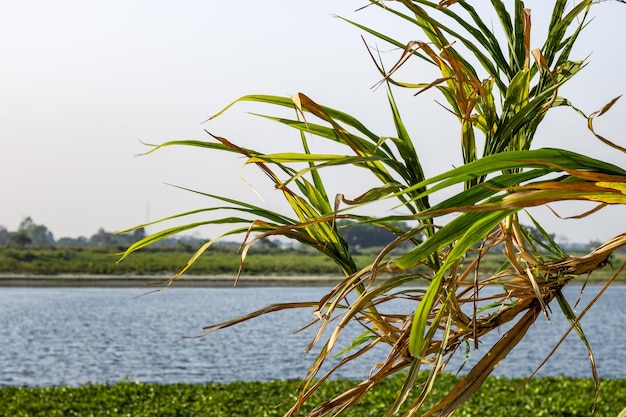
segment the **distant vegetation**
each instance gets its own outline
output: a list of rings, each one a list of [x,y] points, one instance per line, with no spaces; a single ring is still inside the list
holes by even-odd
[[[145,230],[142,228],[137,230],[132,233],[122,234],[118,234],[107,231],[101,228],[94,234],[88,238],[84,236],[74,237],[65,237],[55,240],[53,233],[44,224],[36,224],[30,216],[23,220],[15,231],[10,231],[5,227],[0,224],[0,247],[11,248],[117,248],[117,250],[122,250],[137,240],[145,237]],[[166,246],[195,245],[199,243],[199,239],[191,237],[182,237],[177,239],[164,239],[158,246],[162,247]]]
[[[182,247],[145,250],[137,253],[134,257],[119,264],[115,264],[117,257],[112,250],[105,248],[0,248],[0,273],[33,274],[92,274],[115,275],[135,275],[174,274],[180,266],[185,264],[192,255]],[[277,247],[272,249],[259,248],[250,252],[243,271],[244,275],[336,275],[336,269],[332,261],[309,251],[293,249],[282,249]],[[237,251],[238,245],[220,245],[200,257],[187,274],[206,275],[225,274],[235,276],[240,265],[240,255]],[[374,258],[365,254],[358,257],[364,266]]]
[[[130,234],[115,234],[101,229],[89,238],[84,237],[55,239],[46,226],[37,224],[29,217],[22,222],[17,231],[10,232],[0,225],[0,273],[45,275],[68,274],[121,275],[173,275],[192,255],[204,239],[188,236],[164,239],[138,252],[121,263],[115,264],[120,252],[133,242],[146,235],[142,228]],[[337,273],[336,266],[331,260],[304,246],[286,246],[279,242],[265,239],[256,243],[251,249],[243,270],[243,275],[333,275]],[[373,262],[379,248],[389,243],[394,238],[390,232],[372,225],[340,222],[341,229],[349,245],[354,248],[355,260],[360,268]],[[236,275],[241,261],[238,242],[218,242],[195,262],[187,274],[200,275]],[[494,272],[501,266],[502,258],[498,255],[488,255],[481,261],[483,269]],[[609,267],[594,273],[591,279],[595,281],[604,281],[610,278],[614,270]],[[613,258],[613,263],[617,267],[626,260],[623,256],[618,255]],[[592,242],[588,245],[577,245],[582,254],[596,243]]]
[[[31,217],[27,217],[21,222],[16,231],[10,231],[0,224],[0,247],[13,248],[114,248],[120,251],[124,250],[133,243],[145,237],[146,233],[144,228],[140,228],[129,233],[119,234],[106,231],[101,228],[89,238],[82,236],[75,238],[65,237],[55,240],[53,233],[44,225],[35,223]],[[352,222],[339,220],[338,223],[347,242],[355,249],[380,248],[391,242],[396,237],[386,229],[369,224],[359,224]],[[162,239],[152,244],[150,248],[164,249],[191,250],[195,251],[200,244],[205,243],[205,239],[191,236],[178,236]],[[280,247],[280,242],[266,239],[262,241],[257,245],[265,248]],[[408,230],[408,226],[399,222],[398,227]],[[234,243],[230,244],[226,243],[227,246],[238,245]]]
[[[148,275],[159,274],[173,274],[186,263],[198,246],[204,243],[205,239],[189,236],[164,239],[139,252],[134,256],[117,265],[118,254],[134,242],[146,236],[143,228],[127,234],[117,234],[101,229],[89,238],[84,237],[55,239],[46,226],[36,223],[29,217],[20,223],[17,231],[9,231],[0,225],[0,273],[35,274],[51,275],[56,274]],[[266,239],[254,245],[247,260],[243,273],[247,275],[300,275],[307,274],[336,275],[336,267],[332,261],[303,246],[284,246],[280,242]],[[188,273],[205,275],[226,274],[236,275],[240,263],[239,242],[218,242],[194,264]],[[342,227],[346,232],[346,238],[355,249],[361,252],[355,259],[364,266],[371,262],[374,256],[368,248],[385,246],[393,239],[393,234],[371,225],[354,225],[344,222]]]
[[[105,247],[73,248],[0,248],[0,273],[43,275],[69,274],[110,275],[172,275],[192,257],[193,251],[182,245],[177,247],[144,249],[119,264],[114,263],[118,257],[114,249]],[[309,250],[292,248],[266,247],[260,246],[251,250],[242,271],[244,275],[268,276],[273,275],[283,276],[314,275],[333,276],[337,274],[335,264],[329,259]],[[188,275],[229,275],[236,276],[240,262],[237,244],[223,244],[215,246],[200,257],[186,273]],[[626,262],[626,257],[622,255],[615,255],[610,266],[594,272],[588,280],[596,282],[608,280],[622,263]],[[481,262],[484,270],[495,272],[501,264],[503,258],[498,255],[488,255]],[[375,256],[374,250],[362,250],[359,255],[355,255],[355,260],[361,267],[370,264]],[[616,280],[626,282],[626,276],[622,275]]]
[[[45,225],[36,223],[30,216],[23,220],[15,231],[10,231],[4,226],[0,224],[0,248],[33,249],[53,248],[62,249],[80,248],[84,249],[93,248],[115,252],[126,250],[130,245],[146,236],[145,229],[140,228],[130,233],[118,234],[101,228],[90,237],[83,236],[75,237],[62,237],[56,240],[53,233]],[[391,242],[395,237],[389,230],[370,224],[339,220],[338,225],[343,236],[351,249],[356,250],[379,249]],[[205,238],[184,235],[162,239],[150,245],[151,249],[195,252],[199,246],[205,242]],[[602,242],[596,241],[590,241],[585,243],[560,243],[561,247],[573,252],[585,253],[599,247]],[[270,239],[264,239],[256,244],[257,248],[284,248],[280,241],[274,241]],[[238,242],[218,242],[216,246],[225,246],[231,248],[240,246]],[[541,234],[531,226],[524,226],[537,238],[541,238]],[[398,221],[397,226],[405,230],[411,228],[406,224]],[[626,248],[621,248],[617,252],[626,253]],[[294,246],[288,248],[303,249]],[[554,235],[549,236],[554,239]]]

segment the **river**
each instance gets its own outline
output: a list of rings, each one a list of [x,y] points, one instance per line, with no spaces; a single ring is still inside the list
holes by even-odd
[[[82,385],[88,383],[113,383],[123,380],[157,383],[190,383],[300,379],[315,356],[303,354],[312,332],[292,333],[311,320],[311,312],[306,310],[274,313],[200,338],[184,338],[201,334],[203,326],[239,316],[270,303],[314,300],[326,292],[324,287],[174,288],[149,294],[142,288],[0,288],[0,385],[25,386]],[[601,378],[626,378],[626,306],[626,286],[614,285],[581,321],[592,346]],[[493,373],[514,377],[528,376],[554,346],[568,326],[554,303],[551,325],[541,316],[527,336]],[[586,349],[573,332],[538,375],[566,375],[576,377],[591,377]],[[359,379],[366,377],[372,366],[384,356],[385,350],[379,348],[355,364],[338,372],[337,377]],[[578,313],[601,288],[591,284],[585,289]],[[568,286],[565,294],[573,304],[579,295],[580,287]],[[415,306],[405,301],[397,307],[409,313]],[[463,358],[459,358],[448,370],[454,371]],[[471,362],[479,358],[478,352],[471,352]],[[484,343],[489,346],[498,335],[494,335]],[[348,330],[357,335],[359,328]]]

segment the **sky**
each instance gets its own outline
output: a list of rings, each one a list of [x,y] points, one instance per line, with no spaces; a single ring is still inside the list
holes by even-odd
[[[338,15],[392,34],[405,41],[424,39],[414,29],[374,6],[355,13],[365,1],[217,1],[111,0],[106,2],[85,0],[29,1],[4,0],[0,5],[0,224],[13,231],[28,215],[60,237],[92,236],[99,228],[115,231],[188,210],[212,205],[206,198],[166,185],[172,184],[236,198],[278,209],[284,208],[277,196],[250,167],[242,170],[242,159],[191,148],[166,148],[146,156],[137,156],[150,149],[141,142],[156,143],[177,139],[208,139],[205,129],[236,142],[267,151],[287,149],[299,140],[295,133],[248,114],[253,111],[271,113],[273,109],[240,103],[215,120],[202,122],[245,93],[290,96],[301,91],[318,102],[351,113],[381,135],[394,134],[384,89],[370,88],[381,78],[365,49],[359,29],[333,16]],[[626,90],[624,45],[626,6],[609,1],[592,9],[595,18],[584,32],[574,56],[581,59],[589,56],[588,68],[560,92],[589,114]],[[394,93],[419,150],[425,153],[424,166],[430,176],[459,164],[458,133],[454,118],[436,103],[436,94],[413,97],[413,91],[399,90]],[[586,129],[585,120],[564,109],[556,109],[538,133],[534,146],[566,147],[624,166],[624,156],[600,144]],[[624,209],[613,206],[582,222],[556,219],[546,207],[532,212],[560,238],[575,242],[607,239],[621,232]],[[624,146],[626,98],[595,123],[599,132]],[[331,190],[353,196],[368,183],[361,172],[334,175]],[[533,29],[539,33],[548,16],[543,0],[525,2],[533,11]],[[421,82],[433,79],[422,64],[403,71],[404,81]],[[380,47],[387,62],[392,63],[400,52],[368,36],[368,44]],[[576,214],[585,209],[578,206],[557,207],[562,215]],[[264,198],[262,202],[245,182],[251,183]],[[214,230],[198,230],[201,236],[214,236]],[[319,151],[336,150],[319,145]]]

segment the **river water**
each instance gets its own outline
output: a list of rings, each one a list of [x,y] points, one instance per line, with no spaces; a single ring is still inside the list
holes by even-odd
[[[183,338],[201,334],[203,325],[212,324],[244,314],[270,303],[317,300],[327,289],[318,287],[269,287],[263,288],[174,288],[146,295],[145,288],[0,288],[0,385],[40,386],[114,383],[123,380],[159,383],[191,383],[245,381],[264,381],[274,379],[296,379],[302,377],[315,355],[303,353],[313,332],[291,333],[311,320],[311,311],[304,310],[274,313],[201,338]],[[626,286],[614,285],[581,321],[592,346],[601,378],[626,378]],[[541,316],[525,338],[493,373],[514,377],[528,376],[555,345],[568,326],[555,303],[551,325]],[[576,377],[591,377],[586,349],[573,332],[538,375],[564,375]],[[363,379],[376,362],[385,356],[382,348],[370,353],[356,364],[338,372],[337,378]],[[600,286],[587,286],[578,313],[599,290]],[[579,295],[580,287],[566,287],[566,296],[573,305]],[[405,300],[398,308],[409,314],[415,305]],[[478,352],[472,352],[470,364],[476,361],[485,347]],[[448,371],[454,371],[463,358],[459,358]],[[498,335],[494,333],[492,339],[485,339],[485,345],[492,343]],[[361,331],[357,328],[349,330],[354,336]]]

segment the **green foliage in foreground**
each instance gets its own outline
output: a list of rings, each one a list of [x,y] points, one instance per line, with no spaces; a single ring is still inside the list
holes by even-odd
[[[195,385],[191,384],[157,385],[125,382],[110,386],[104,385],[90,385],[73,388],[68,387],[38,388],[5,387],[0,390],[0,416],[13,417],[40,416],[52,417],[61,416],[131,416],[135,417],[152,416],[210,416],[214,417],[227,416],[282,416],[292,404],[299,381],[273,381],[265,383],[250,382],[243,383]],[[522,380],[490,377],[482,388],[468,401],[457,410],[455,416],[549,416],[553,417],[566,416],[616,416],[626,405],[626,380],[603,380],[598,403],[594,414],[590,413],[594,388],[592,380],[560,377],[536,378],[519,391],[515,390]],[[368,394],[363,401],[346,412],[345,416],[381,416],[394,398],[403,380],[397,376],[387,380],[376,390]],[[351,383],[347,381],[332,381],[321,388],[312,399],[311,404],[347,389]],[[449,391],[458,378],[445,373],[437,382],[434,393],[427,402],[432,406],[436,400]],[[310,411],[305,407],[302,411]]]

